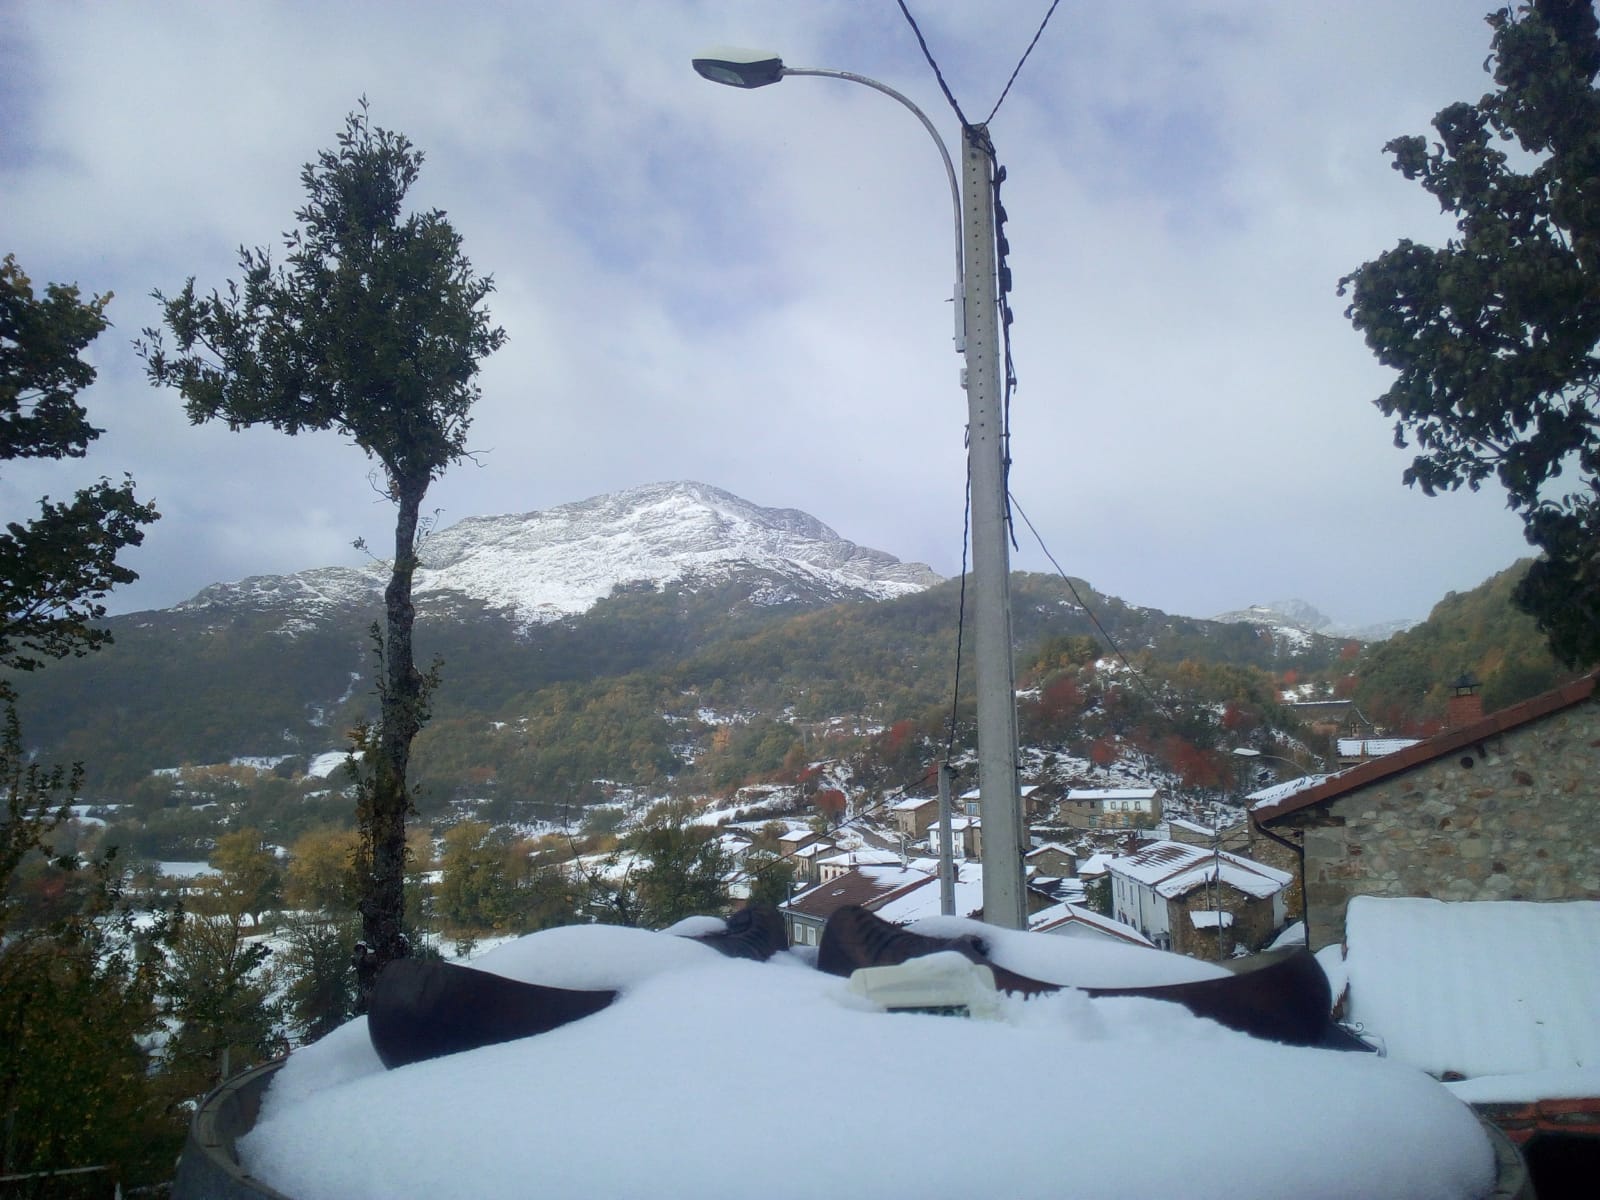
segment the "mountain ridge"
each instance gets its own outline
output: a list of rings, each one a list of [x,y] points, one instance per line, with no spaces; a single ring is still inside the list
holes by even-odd
[[[780,604],[796,600],[885,599],[927,589],[942,580],[931,568],[849,541],[815,518],[797,509],[763,507],[702,482],[680,481],[645,485],[526,513],[469,517],[428,535],[422,543],[412,591],[419,601],[461,599],[504,613],[525,626],[582,614],[620,587],[685,583],[716,584],[747,570],[768,574],[769,588],[751,597],[751,603]],[[320,567],[285,575],[251,576],[235,582],[212,584],[173,609],[186,612],[243,607],[291,610],[297,623],[324,609],[366,606],[381,596],[389,569],[377,561],[366,567]]]

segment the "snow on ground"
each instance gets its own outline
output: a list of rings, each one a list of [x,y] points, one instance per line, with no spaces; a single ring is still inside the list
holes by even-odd
[[[312,758],[305,772],[308,777],[321,778],[332,778],[343,766],[351,753],[347,750],[337,750],[321,753]]]
[[[160,861],[155,865],[161,875],[173,879],[188,879],[221,874],[206,861]]]
[[[1472,1077],[1590,1068],[1596,1074],[1587,1095],[1600,1095],[1600,906],[1600,902],[1447,902],[1429,899],[1354,897],[1347,910],[1345,967],[1349,981],[1349,1019],[1380,1040],[1389,1056],[1438,1075],[1449,1071]]]
[[[240,1144],[246,1170],[297,1200],[400,1196],[768,1197],[1032,1196],[1237,1198],[1484,1197],[1493,1184],[1493,1151],[1469,1109],[1420,1071],[1376,1056],[1291,1048],[1249,1038],[1158,1000],[1088,997],[1074,990],[1028,1000],[1005,996],[993,1021],[883,1012],[790,952],[763,963],[728,959],[695,942],[628,929],[587,925],[532,934],[478,959],[478,967],[556,985],[622,987],[620,1000],[600,1013],[544,1035],[383,1072],[358,1019],[292,1056],[269,1090],[258,1125]],[[947,919],[922,925],[924,932],[980,929],[1003,964],[1048,977],[1092,975],[1143,958],[1148,976],[1217,969],[1156,951],[1001,931]],[[1092,1080],[1092,1102],[1062,1108],[1038,1100],[1043,1081]],[[1203,1112],[1249,1114],[1248,1148]],[[974,1097],[1010,1097],[1011,1104],[976,1104]],[[797,1114],[811,1134],[797,1141]]]

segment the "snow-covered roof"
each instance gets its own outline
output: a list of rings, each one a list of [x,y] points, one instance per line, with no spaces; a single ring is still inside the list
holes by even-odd
[[[836,878],[813,886],[795,895],[779,908],[813,918],[825,918],[840,907],[856,904],[867,905],[902,888],[922,886],[930,878],[929,871],[897,865],[860,865]]]
[[[1070,926],[1082,926],[1110,937],[1140,945],[1153,947],[1154,943],[1133,927],[1100,914],[1082,905],[1064,902],[1041,910],[1029,917],[1029,931],[1036,933],[1060,933]]]
[[[1116,856],[1108,852],[1098,851],[1085,858],[1078,861],[1078,874],[1079,878],[1103,875],[1109,870],[1109,865]]]
[[[923,885],[898,892],[882,903],[871,907],[878,917],[895,924],[904,924],[941,915],[941,888],[937,876],[931,876]],[[954,911],[956,916],[969,917],[981,911],[983,906],[982,866],[974,863],[956,863],[954,895]]]
[[[1234,914],[1228,911],[1208,910],[1190,911],[1188,915],[1194,929],[1216,929],[1219,924],[1224,928],[1230,928],[1234,922]]]
[[[1293,881],[1291,873],[1225,851],[1175,842],[1161,842],[1135,854],[1114,859],[1109,863],[1109,870],[1153,889],[1165,899],[1175,898],[1217,878],[1251,896],[1263,898],[1276,894]]]
[[[1025,858],[1051,851],[1074,856],[1075,852],[1070,848],[1058,842],[1045,842],[1027,852],[1024,856]]]
[[[1072,789],[1067,792],[1066,800],[1073,801],[1153,799],[1157,793],[1156,788],[1103,788],[1099,789]]]
[[[1002,994],[993,1020],[886,1014],[850,993],[848,981],[813,970],[790,952],[764,963],[727,959],[700,943],[623,927],[587,926],[543,931],[479,957],[477,968],[551,986],[621,989],[609,1008],[555,1032],[383,1071],[360,1017],[292,1055],[268,1088],[255,1129],[239,1141],[242,1166],[255,1179],[300,1200],[399,1195],[550,1196],[749,1195],[753,1187],[774,1200],[830,1196],[1076,1195],[1091,1200],[1133,1196],[1418,1196],[1465,1200],[1490,1194],[1495,1153],[1470,1110],[1420,1071],[1372,1056],[1284,1046],[1235,1033],[1171,1005],[1065,992],[1028,999]],[[932,1061],[941,1095],[1036,1095],[1042,1066],[1069,1064],[1074,1077],[1094,1080],[1094,1103],[1073,1108],[1070,1161],[1040,1149],[1063,1144],[1060,1105],[1020,1104],[960,1141],[960,1153],[930,1153],[926,1103],[875,1103],[870,1120],[844,1121],[801,1169],[781,1169],[794,1153],[794,1123],[761,1118],[728,1125],[729,1098],[764,1095],[782,1078],[784,1112],[831,1112],[840,1097],[927,1096]],[[1001,965],[1024,974],[1093,986],[1129,986],[1215,977],[1216,966],[1099,938],[1043,937],[950,919],[918,924],[936,937],[977,931]],[[1249,1153],[1186,1105],[1151,1099],[1202,1095],[1210,1112],[1251,1114]],[[793,1072],[795,1046],[826,1047],[826,1071]],[[755,1026],[779,1036],[742,1036]]]
[[[901,854],[890,850],[871,848],[861,848],[845,851],[819,860],[820,863],[831,865],[863,866],[870,865],[902,865]]]
[[[1308,774],[1308,775],[1282,782],[1251,793],[1246,798],[1252,809],[1264,807],[1276,803],[1297,793],[1319,785],[1331,776],[1324,774]]]
[[[891,811],[900,812],[917,810],[928,805],[937,803],[937,797],[914,797],[901,800],[891,806]]]
[[[1350,901],[1346,917],[1348,1016],[1381,1041],[1389,1056],[1436,1074],[1455,1072],[1471,1077],[1585,1069],[1590,1074],[1583,1095],[1600,1096],[1600,902],[1444,902],[1437,899],[1355,897]]]

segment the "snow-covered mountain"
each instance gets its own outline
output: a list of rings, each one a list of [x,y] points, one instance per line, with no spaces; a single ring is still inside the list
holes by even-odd
[[[1337,623],[1305,600],[1286,599],[1214,615],[1211,619],[1219,622],[1256,624],[1270,628],[1281,637],[1292,637],[1297,634],[1317,633],[1330,637],[1348,637],[1366,641],[1381,641],[1418,623],[1414,620],[1396,620],[1360,627]]]
[[[468,518],[431,534],[423,543],[413,589],[419,601],[464,599],[506,612],[522,623],[537,623],[585,612],[620,584],[718,584],[738,575],[761,575],[757,602],[776,604],[802,599],[883,599],[925,589],[941,581],[928,567],[850,542],[819,521],[798,510],[761,507],[714,487],[692,481],[651,484],[537,512]],[[388,570],[376,562],[365,568],[322,567],[285,576],[262,576],[208,587],[178,608],[184,610],[226,607],[291,610],[301,617],[379,601]]]

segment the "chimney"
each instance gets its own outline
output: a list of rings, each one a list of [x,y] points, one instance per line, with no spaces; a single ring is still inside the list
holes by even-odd
[[[1480,720],[1484,716],[1482,698],[1478,691],[1479,681],[1469,672],[1462,675],[1451,684],[1452,692],[1448,702],[1446,729],[1457,729]]]

